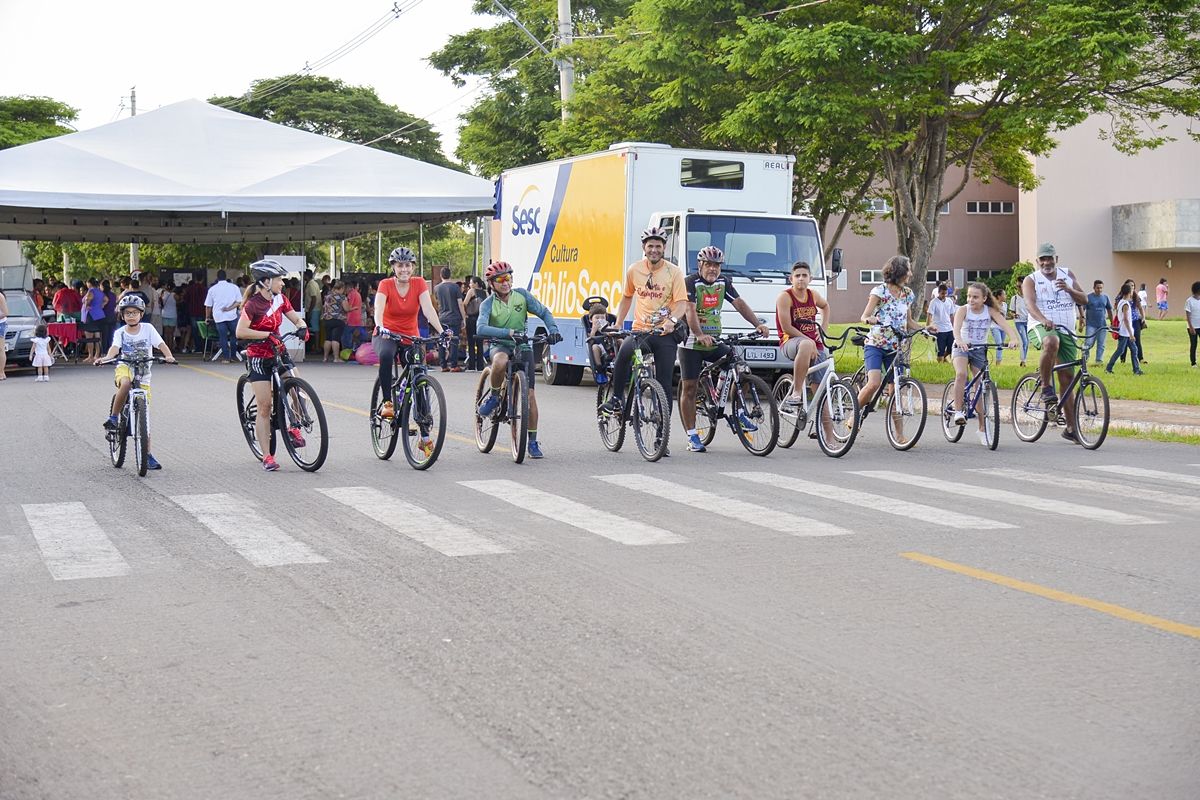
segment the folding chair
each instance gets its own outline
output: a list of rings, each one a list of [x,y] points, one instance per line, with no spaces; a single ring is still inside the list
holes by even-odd
[[[218,338],[213,330],[206,321],[196,321],[197,329],[203,342],[202,353],[202,360],[208,360],[210,346],[214,343],[218,342]]]

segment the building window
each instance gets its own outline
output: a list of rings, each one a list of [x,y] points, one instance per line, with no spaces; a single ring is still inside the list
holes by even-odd
[[[951,205],[948,201],[939,207],[939,213],[942,215],[950,215]]]
[[[935,284],[950,281],[950,270],[931,270],[927,272],[926,282],[930,284]]]
[[[966,213],[971,214],[1012,214],[1015,212],[1014,203],[1010,201],[966,201]]]
[[[744,189],[745,167],[744,162],[685,158],[681,160],[681,186],[691,188],[739,190]]]
[[[984,282],[988,279],[1005,271],[1003,270],[966,270],[966,280],[969,282]]]
[[[881,270],[860,270],[860,284],[878,284],[883,282],[883,275]]]
[[[868,213],[883,214],[887,213],[891,210],[889,201],[884,198],[873,198],[867,201]]]

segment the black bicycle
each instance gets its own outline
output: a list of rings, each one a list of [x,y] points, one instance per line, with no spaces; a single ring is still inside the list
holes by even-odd
[[[1101,380],[1088,372],[1087,353],[1081,345],[1085,338],[1058,324],[1055,332],[1071,336],[1076,342],[1082,357],[1076,360],[1055,365],[1052,369],[1052,375],[1064,370],[1076,370],[1065,391],[1058,395],[1059,399],[1074,395],[1075,435],[1078,442],[1087,449],[1094,450],[1101,446],[1107,435],[1110,419],[1109,401],[1106,388]],[[1033,442],[1040,438],[1049,423],[1065,427],[1066,419],[1059,404],[1048,407],[1042,393],[1042,381],[1038,371],[1022,376],[1013,392],[1011,404],[1011,417],[1015,435],[1023,442]]]
[[[437,459],[445,439],[447,420],[445,396],[442,387],[428,371],[425,360],[425,345],[438,343],[439,337],[414,337],[381,331],[379,335],[398,342],[392,390],[393,405],[391,417],[384,416],[383,386],[377,377],[372,390],[369,422],[373,448],[378,459],[387,460],[394,454],[398,439],[402,441],[406,460],[416,470],[428,469]]]
[[[983,423],[983,430],[988,448],[993,451],[997,449],[999,441],[1000,415],[999,401],[997,388],[990,375],[989,363],[985,361],[984,366],[969,380],[964,389],[963,413],[966,421],[979,418]],[[953,419],[957,410],[953,407],[954,385],[952,381],[944,389],[942,401],[941,422],[944,437],[951,443],[959,442],[967,424],[956,424]],[[971,345],[971,350],[1005,349],[1005,345],[988,344]]]
[[[115,468],[121,468],[125,462],[128,438],[133,440],[135,465],[139,476],[144,477],[149,470],[148,395],[142,384],[147,369],[152,363],[173,364],[178,362],[168,361],[165,357],[144,355],[128,356],[122,354],[114,358],[94,361],[96,365],[119,363],[128,365],[132,374],[130,389],[124,405],[118,415],[117,427],[106,429],[106,439],[109,446],[111,462]]]
[[[923,385],[911,376],[910,371],[912,341],[914,337],[931,335],[923,328],[911,331],[894,331],[900,341],[890,369],[884,371],[883,380],[872,398],[860,408],[859,426],[863,425],[867,417],[880,405],[886,405],[885,429],[889,443],[898,451],[910,450],[918,442],[926,424],[927,395]],[[860,392],[867,382],[865,363],[849,380],[856,393]],[[857,333],[869,333],[870,329],[862,326],[850,326]],[[865,340],[855,336],[851,341],[861,347]],[[888,387],[893,387],[885,402],[880,401]]]
[[[730,346],[729,355],[705,364],[697,377],[696,410],[696,429],[701,442],[707,447],[714,439],[718,421],[724,419],[747,451],[754,455],[765,456],[772,452],[779,440],[780,426],[779,409],[770,387],[763,379],[754,375],[735,345],[753,343],[760,335],[756,333],[748,336],[728,335],[717,340]]]
[[[606,406],[615,391],[612,378],[613,364],[609,364],[605,371],[608,380],[600,385],[597,392],[597,423],[602,442],[608,451],[617,452],[623,446],[626,424],[631,423],[639,452],[648,461],[653,462],[662,458],[668,448],[670,406],[664,389],[654,376],[654,356],[644,344],[648,337],[662,334],[664,328],[656,327],[649,330],[635,333],[630,331],[607,331],[597,337],[588,337],[589,346],[606,336],[619,339],[631,336],[635,338],[631,376],[623,407],[619,413],[610,412]]]
[[[284,445],[292,460],[304,471],[315,472],[324,464],[328,449],[328,430],[323,408],[312,386],[292,373],[296,367],[284,351],[264,360],[270,362],[273,407],[270,415],[269,454],[275,456],[277,447],[277,433],[283,432]],[[236,390],[237,408],[242,432],[254,456],[261,462],[264,456],[256,437],[257,415],[257,403],[249,377],[249,358],[245,358],[247,372],[239,378]],[[293,332],[284,335],[280,338],[300,338]]]
[[[481,453],[489,453],[496,442],[500,423],[509,423],[511,435],[511,454],[515,463],[522,463],[527,452],[530,405],[530,390],[525,367],[527,359],[532,359],[534,347],[547,344],[549,338],[547,334],[538,334],[531,337],[521,332],[513,332],[509,337],[515,341],[514,355],[509,357],[500,393],[500,403],[494,411],[486,417],[480,416],[478,410],[486,392],[491,390],[490,378],[492,370],[490,363],[482,370],[475,395],[475,434],[477,446]]]

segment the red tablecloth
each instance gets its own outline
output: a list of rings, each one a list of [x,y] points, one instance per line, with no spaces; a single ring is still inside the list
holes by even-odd
[[[73,343],[79,340],[81,336],[78,325],[73,322],[66,322],[64,323],[48,323],[47,328],[48,335],[53,337],[64,345]]]

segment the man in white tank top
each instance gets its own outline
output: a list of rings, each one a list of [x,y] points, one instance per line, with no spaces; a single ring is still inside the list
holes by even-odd
[[[1079,305],[1086,303],[1086,296],[1070,270],[1059,266],[1056,250],[1052,244],[1044,243],[1039,247],[1036,270],[1023,280],[1022,291],[1030,319],[1044,327],[1042,354],[1039,365],[1044,401],[1048,409],[1052,406],[1061,406],[1068,422],[1063,437],[1076,442],[1074,405],[1070,396],[1057,397],[1051,374],[1054,365],[1078,360],[1080,356],[1075,339],[1065,333],[1058,332],[1055,326],[1061,326],[1070,331],[1074,331]],[[1060,389],[1065,392],[1074,370],[1066,369],[1058,371]]]

